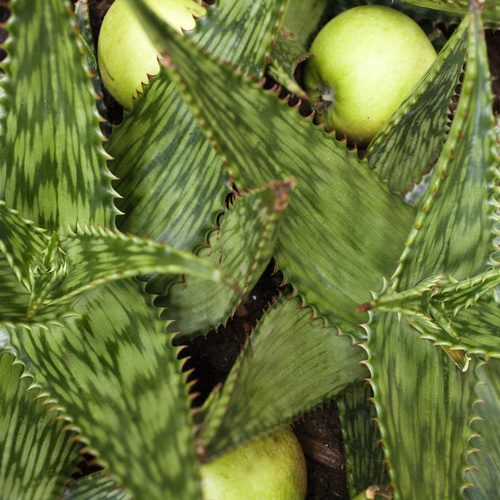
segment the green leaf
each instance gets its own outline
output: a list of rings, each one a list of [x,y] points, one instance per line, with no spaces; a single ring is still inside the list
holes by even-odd
[[[492,97],[484,34],[479,15],[472,13],[466,72],[459,101],[450,131],[439,160],[434,169],[405,251],[400,260],[396,289],[403,290],[411,288],[427,277],[441,274],[448,275],[459,281],[481,273],[491,265],[491,257],[496,247],[494,240],[498,233],[494,226],[498,222],[497,206],[498,188],[495,184],[499,162],[496,140],[491,131],[495,122],[491,109]]]
[[[66,261],[67,275],[60,285],[54,289],[47,300],[48,303],[60,300],[66,301],[90,288],[108,281],[122,279],[144,273],[162,272],[176,274],[191,274],[202,279],[208,279],[226,286],[231,286],[237,289],[236,283],[223,272],[202,260],[189,253],[178,250],[171,246],[157,243],[146,239],[125,235],[117,231],[113,231],[97,228],[87,228],[76,233],[62,238],[60,242],[60,248],[64,253]]]
[[[219,231],[214,231],[209,239],[209,247],[204,253],[205,261],[213,266],[220,265],[220,269],[232,277],[239,285],[243,294],[247,294],[254,286],[271,259],[283,215],[287,205],[293,182],[278,182],[236,197],[232,204],[224,214]],[[242,297],[234,290],[198,279],[188,277],[184,283],[179,283],[170,287],[167,296],[161,300],[156,300],[155,304],[166,308],[162,315],[164,319],[175,320],[167,327],[170,332],[180,332],[175,338],[175,343],[180,343],[196,335],[205,334],[226,321],[235,311]]]
[[[472,404],[475,398],[474,390],[477,380],[475,373],[475,359],[471,359],[471,368],[465,372],[461,371],[443,351],[434,347],[431,342],[419,338],[419,334],[410,326],[408,318],[404,315],[400,318],[394,313],[377,313],[370,327],[369,341],[365,345],[369,354],[368,365],[371,372],[371,382],[374,392],[374,401],[391,482],[395,492],[394,498],[414,498],[416,494],[421,498],[459,498],[461,489],[465,486],[464,472],[467,467],[465,456],[472,451],[468,441],[472,433],[469,424],[473,417]]]
[[[0,327],[5,322],[22,322],[26,317],[27,312],[29,308],[30,295],[24,284],[19,282],[5,256],[0,253]]]
[[[162,33],[169,50],[168,59],[173,77],[182,82],[182,88],[189,93],[191,104],[234,175],[238,185],[244,188],[264,185],[271,181],[295,177],[297,184],[285,215],[275,254],[279,267],[308,304],[318,307],[329,323],[360,338],[364,334],[357,325],[367,317],[353,311],[369,295],[369,290],[381,288],[382,275],[391,276],[413,218],[413,210],[390,192],[353,152],[302,117],[271,91],[263,91],[262,86],[232,71],[230,67],[210,58],[184,38],[164,26]],[[309,257],[312,245],[316,256],[315,260]],[[238,118],[234,117],[233,109],[239,109]]]
[[[83,477],[83,478],[71,483],[64,493],[64,500],[131,500],[131,497],[123,490],[117,487],[115,481],[110,477],[99,474],[94,474],[94,475]]]
[[[177,354],[164,330],[165,323],[157,319],[157,312],[151,303],[151,298],[141,293],[141,285],[131,280],[121,280],[95,289],[81,296],[75,307],[76,314],[46,328],[21,324],[5,328],[10,337],[10,344],[30,371],[37,374],[37,378],[73,422],[89,445],[89,449],[112,471],[119,485],[125,487],[134,498],[163,499],[167,496],[189,500],[199,497],[199,490],[188,391]]]
[[[457,14],[464,17],[468,11],[469,2],[462,0],[455,1],[451,0],[401,0],[412,5],[430,9],[434,9],[448,13]],[[484,21],[491,27],[496,27],[500,26],[500,5],[498,0],[485,0],[481,2],[481,10]]]
[[[27,290],[31,290],[33,285],[33,279],[32,272],[38,264],[42,264],[40,260],[43,250],[47,248],[50,242],[50,236],[43,234],[45,230],[37,227],[30,221],[25,219],[16,211],[6,206],[5,202],[0,201],[0,251],[4,253],[6,258],[19,281],[23,283]]]
[[[468,456],[468,461],[471,467],[466,474],[466,479],[476,486],[465,489],[464,497],[476,500],[484,500],[495,498],[498,494],[498,483],[500,476],[500,433],[498,416],[500,412],[500,361],[492,359],[476,368],[480,381],[475,390],[480,399],[474,406],[477,416],[471,424],[473,429],[477,434],[471,440],[471,444],[476,450]]]
[[[241,0],[237,2],[230,0],[218,0],[213,6],[209,7],[207,16],[198,21],[198,28],[191,36],[198,46],[202,47],[214,57],[233,65],[238,69],[252,75],[263,76],[272,46],[279,30],[283,15],[290,0]]]
[[[301,299],[282,295],[263,317],[250,338],[239,361],[234,367],[228,383],[224,387],[218,404],[220,410],[224,409],[223,415],[211,405],[211,415],[220,423],[217,427],[214,422],[206,422],[210,442],[206,444],[206,454],[212,457],[293,421],[309,411],[327,402],[353,384],[361,381],[369,374],[361,363],[366,355],[359,347],[352,345],[349,337],[337,335],[334,328],[326,327],[323,319],[315,317],[313,310],[308,307],[301,307]],[[202,441],[204,436],[202,427]]]
[[[114,186],[122,197],[116,203],[123,214],[117,217],[117,226],[121,231],[168,243],[180,249],[194,250],[204,244],[207,232],[214,227],[216,217],[223,209],[225,197],[230,193],[227,173],[223,171],[221,162],[189,109],[180,96],[178,89],[170,81],[163,70],[145,89],[145,93],[136,103],[131,113],[125,115],[123,123],[114,129],[107,150],[114,159],[109,162],[110,168],[119,179]]]
[[[421,181],[423,174],[428,173],[438,158],[447,135],[451,100],[461,75],[467,48],[467,39],[465,35],[469,22],[468,16],[454,32],[432,66],[416,87],[407,97],[387,124],[372,141],[367,152],[368,162],[371,168],[377,170],[381,179],[387,181],[392,191],[404,193],[412,189],[415,184]]]
[[[56,498],[76,466],[82,444],[75,441],[75,432],[69,428],[69,423],[41,390],[33,384],[33,378],[25,373],[22,364],[18,363],[13,354],[4,351],[0,355],[0,497],[6,499],[27,500]]]
[[[389,485],[389,480],[387,468],[383,462],[384,458],[383,449],[380,442],[381,436],[376,421],[376,413],[374,404],[369,400],[373,395],[373,391],[367,383],[362,386],[356,386],[346,392],[337,400],[346,450],[346,467],[350,493],[352,497],[373,485]]]
[[[75,228],[78,222],[113,227],[116,210],[113,204],[115,194],[111,188],[111,177],[105,165],[107,157],[102,148],[103,138],[99,130],[100,118],[97,114],[95,103],[97,97],[92,87],[91,76],[85,62],[85,57],[79,45],[73,18],[67,3],[59,0],[50,0],[34,3],[29,0],[14,0],[8,4],[12,13],[6,25],[9,35],[4,47],[9,55],[1,65],[6,74],[0,84],[3,91],[0,144],[0,198],[41,227],[64,232],[68,227]]]

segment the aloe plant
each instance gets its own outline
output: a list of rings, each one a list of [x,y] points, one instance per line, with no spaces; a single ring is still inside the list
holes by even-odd
[[[394,5],[423,20],[455,26],[434,64],[364,153],[351,148],[306,111],[307,97],[294,76],[323,17],[356,2],[297,0],[218,0],[188,36],[179,35],[157,19],[141,0],[128,0],[159,47],[164,65],[120,125],[111,128],[105,119],[88,20],[88,2],[10,0],[1,86],[0,149],[0,328],[1,338],[0,498],[54,499],[200,498],[199,464],[297,419],[334,399],[338,402],[345,439],[349,487],[351,498],[496,498],[500,477],[496,423],[500,405],[497,285],[499,129],[495,121],[484,29],[500,26],[498,0],[459,2],[420,0]],[[201,408],[192,409],[190,389],[179,356],[185,342],[227,322],[273,258],[287,284],[254,329],[223,386],[215,389]],[[67,483],[82,453],[89,452],[104,466],[100,473]]]

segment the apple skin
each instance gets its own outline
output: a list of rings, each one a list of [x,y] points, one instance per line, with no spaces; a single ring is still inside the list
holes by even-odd
[[[428,38],[418,24],[405,14],[387,7],[371,5],[352,8],[335,17],[324,26],[313,41],[309,51],[314,55],[307,62],[304,73],[304,83],[312,103],[316,102],[315,109],[321,112],[321,106],[326,109],[324,116],[327,126],[333,125],[339,134],[362,147],[367,145],[398,108],[408,93],[418,82],[436,58],[436,52]]]
[[[203,500],[304,500],[306,496],[307,484],[307,475],[305,459],[298,440],[289,426],[269,434],[258,440],[236,449],[200,467]]]
[[[115,0],[105,15],[100,31],[98,41],[98,63],[101,76],[104,85],[109,92],[121,105],[130,110],[137,95],[142,92],[143,84],[148,83],[150,76],[156,75],[159,71],[158,52],[126,0]],[[206,13],[206,9],[198,4],[193,0],[144,0],[147,5],[161,18],[171,26],[178,31],[195,29],[196,24],[195,17],[203,17]]]

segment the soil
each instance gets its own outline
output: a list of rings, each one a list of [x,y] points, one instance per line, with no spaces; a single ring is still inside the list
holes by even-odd
[[[240,351],[242,344],[277,293],[282,281],[282,276],[274,271],[274,263],[272,262],[245,302],[241,305],[232,319],[224,326],[190,342],[182,352],[185,359],[185,370],[194,369],[190,376],[195,382],[192,388],[194,395],[193,404],[197,405],[202,403],[212,388],[219,382],[223,382]],[[318,500],[335,499],[346,500],[350,498],[348,494],[342,434],[336,405],[334,401],[294,423],[294,429],[303,447],[308,467],[308,489],[307,500]],[[486,36],[495,96],[494,109],[496,113],[500,112],[500,30],[495,33],[488,31]],[[113,0],[88,0],[90,9],[93,33],[96,40],[102,19]],[[111,121],[117,123],[121,118],[121,109],[107,94],[105,97]]]

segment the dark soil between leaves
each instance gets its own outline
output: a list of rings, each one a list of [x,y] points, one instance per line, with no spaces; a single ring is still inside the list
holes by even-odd
[[[247,336],[251,334],[252,330],[265,310],[277,295],[283,278],[278,274],[274,274],[274,266],[272,262],[250,295],[238,309],[233,318],[224,326],[190,342],[181,353],[186,358],[185,369],[193,369],[189,379],[195,382],[192,388],[194,396],[193,405],[201,404],[215,385],[224,381],[239,353]],[[330,500],[335,499],[346,500],[350,498],[347,487],[344,450],[341,428],[336,403],[332,401],[294,423],[294,429],[302,445],[306,458],[308,470],[308,489],[307,500]],[[500,112],[500,30],[495,33],[487,32],[487,41],[495,96],[494,109],[496,113]],[[113,0],[89,0],[92,29],[96,41],[103,17]],[[109,96],[105,95],[105,101],[108,106],[112,123],[118,123],[121,119],[121,109]]]

